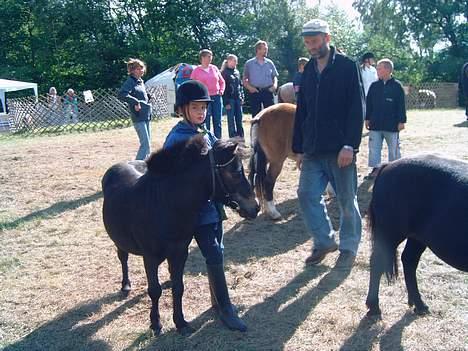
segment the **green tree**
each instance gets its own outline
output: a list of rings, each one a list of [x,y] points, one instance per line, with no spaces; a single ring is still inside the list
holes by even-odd
[[[433,79],[440,79],[456,81],[459,67],[468,54],[468,2],[453,0],[433,0],[423,2],[419,0],[356,0],[353,5],[360,12],[365,31],[370,38],[372,35],[389,40],[390,46],[407,50],[413,56],[413,60],[420,65],[419,73],[412,78]],[[450,64],[440,71],[442,60],[449,58]]]

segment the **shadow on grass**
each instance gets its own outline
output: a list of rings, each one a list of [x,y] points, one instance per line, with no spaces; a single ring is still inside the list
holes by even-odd
[[[241,333],[230,331],[223,327],[217,319],[206,324],[208,318],[214,319],[213,312],[205,312],[190,323],[197,331],[189,337],[185,338],[178,335],[175,330],[171,331],[151,340],[142,349],[137,339],[132,346],[142,350],[179,350],[198,349],[202,350],[215,349],[229,350],[233,349],[240,350],[282,350],[291,338],[317,305],[343,282],[349,274],[349,270],[333,268],[328,273],[324,274],[327,268],[321,265],[312,267],[307,267],[292,280],[262,302],[251,307],[242,317],[249,327],[248,333]],[[304,292],[307,283],[323,275],[317,285]]]
[[[386,350],[403,351],[404,349],[401,342],[404,329],[412,323],[418,317],[409,310],[402,318],[401,320],[396,323],[382,335],[383,328],[382,323],[377,322],[377,319],[369,318],[366,316],[362,318],[353,335],[347,339],[341,347],[339,351],[362,350],[368,350],[372,349],[372,346],[377,339],[380,339],[380,350]]]
[[[13,229],[32,221],[36,220],[40,220],[50,218],[69,210],[73,210],[77,208],[87,204],[93,202],[102,197],[102,192],[100,191],[88,196],[73,200],[67,201],[61,201],[52,205],[47,208],[33,212],[23,217],[14,220],[9,222],[0,222],[0,230],[6,230]]]
[[[468,127],[468,120],[462,122],[455,124],[454,123],[454,127]]]
[[[287,252],[310,239],[310,237],[305,228],[301,218],[297,215],[299,211],[297,199],[291,199],[277,205],[278,210],[283,214],[284,220],[277,222],[272,221],[268,216],[263,214],[254,220],[242,220],[234,225],[230,230],[224,233],[225,261],[228,266],[230,263],[242,265],[253,259],[257,260],[261,258],[275,256]],[[185,268],[185,274],[197,274],[201,272],[206,272],[205,263],[204,259],[201,254],[198,247],[194,247],[190,253]]]
[[[71,350],[104,351],[113,349],[108,344],[101,340],[93,340],[96,331],[110,323],[121,315],[126,310],[137,304],[146,294],[137,295],[121,304],[111,312],[107,314],[102,318],[90,323],[84,323],[93,315],[99,312],[102,306],[125,300],[120,292],[107,295],[97,300],[77,306],[54,319],[41,326],[29,334],[19,341],[10,345],[2,350],[7,351],[52,350]]]

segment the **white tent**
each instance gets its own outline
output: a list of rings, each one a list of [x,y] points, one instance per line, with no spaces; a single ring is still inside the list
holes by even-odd
[[[24,82],[20,81],[10,80],[4,79],[0,79],[0,98],[2,102],[2,105],[3,111],[6,111],[5,100],[5,93],[15,91],[29,89],[33,89],[36,97],[38,96],[38,92],[37,83]]]
[[[176,98],[176,87],[189,78],[186,74],[191,74],[192,69],[196,66],[184,63],[180,63],[147,80],[145,84],[146,88],[151,88],[157,86],[162,85],[166,86],[167,90],[167,100],[169,113],[173,116],[174,110],[174,106]],[[178,70],[181,65],[183,67],[181,71]]]
[[[167,89],[167,100],[169,113],[172,114],[174,113],[175,95],[176,90],[174,81],[176,74],[176,70],[179,65],[175,65],[159,74],[146,81],[145,86],[148,88],[154,87],[160,85],[165,85]]]

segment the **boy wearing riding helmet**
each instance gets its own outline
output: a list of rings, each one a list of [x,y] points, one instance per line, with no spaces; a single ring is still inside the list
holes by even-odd
[[[194,236],[199,247],[206,261],[211,297],[211,303],[218,312],[221,320],[229,329],[244,331],[248,330],[245,324],[238,316],[236,308],[231,303],[226,282],[223,263],[223,233],[222,222],[224,215],[222,207],[209,200],[200,212]],[[204,128],[208,104],[212,101],[207,89],[200,81],[190,80],[180,85],[176,94],[176,103],[177,113],[184,119],[175,125],[166,138],[163,148],[167,148],[179,142],[185,141],[195,135],[202,133],[209,148],[213,146],[217,139],[212,133]]]

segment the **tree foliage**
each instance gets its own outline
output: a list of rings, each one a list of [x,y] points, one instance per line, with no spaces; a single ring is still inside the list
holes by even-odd
[[[80,90],[101,87],[117,87],[126,76],[125,61],[130,57],[142,58],[148,65],[148,75],[151,76],[179,62],[197,63],[200,48],[211,48],[214,53],[214,63],[219,66],[227,53],[237,54],[241,65],[254,54],[253,44],[261,38],[269,43],[270,55],[279,70],[281,83],[291,79],[297,68],[296,63],[298,57],[307,55],[300,34],[302,25],[308,20],[318,16],[318,7],[307,7],[304,0],[49,0],[2,0],[0,4],[1,19],[0,24],[0,77],[38,82],[42,93],[54,84],[61,92],[70,87]],[[449,0],[432,0],[419,7],[420,1],[372,0],[357,0],[354,5],[361,13],[364,26],[363,30],[343,12],[331,6],[322,17],[328,20],[332,29],[332,43],[356,59],[366,50],[375,50],[379,55],[394,57],[405,76],[414,79],[454,77],[451,71],[467,53],[466,3]],[[459,58],[448,68],[442,64],[448,58]],[[447,43],[445,50],[436,52],[435,47],[441,43]],[[422,71],[421,66],[430,68],[426,71]]]
[[[400,53],[396,58],[400,59],[403,52],[400,50],[406,50],[406,62],[404,67],[409,78],[413,80],[426,79],[438,79],[456,81],[461,65],[468,55],[468,2],[455,0],[354,0],[354,7],[360,12],[365,31],[370,41],[370,49],[377,51],[382,48],[383,43],[387,43],[385,53],[388,57],[394,49],[399,49]],[[412,58],[413,65],[407,59],[408,55]],[[379,39],[372,41],[373,36]],[[415,65],[419,65],[419,70]]]

